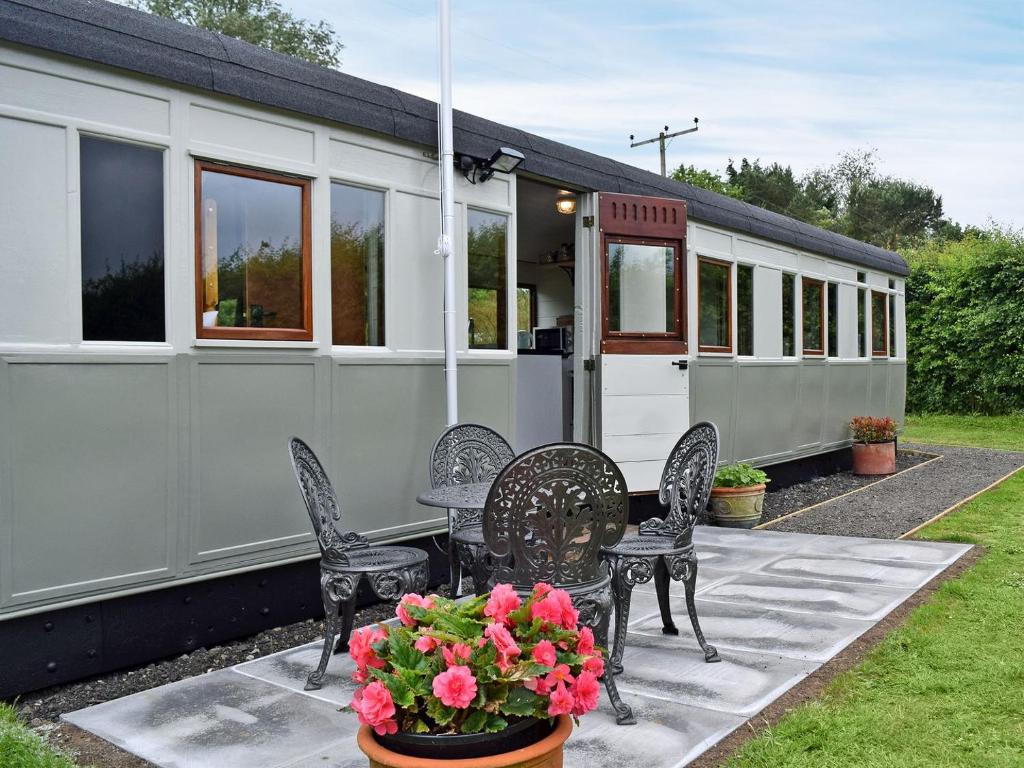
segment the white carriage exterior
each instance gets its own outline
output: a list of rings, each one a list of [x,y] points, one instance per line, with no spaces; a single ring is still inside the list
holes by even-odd
[[[442,264],[434,253],[438,228],[437,165],[426,146],[9,42],[0,49],[0,619],[272,565],[317,558],[317,549],[285,455],[285,438],[296,433],[315,446],[339,490],[348,525],[376,541],[399,541],[442,531],[446,520],[413,500],[428,484],[426,455],[445,421],[442,352]],[[649,491],[672,442],[693,420],[714,420],[723,434],[723,458],[769,464],[848,445],[847,419],[860,413],[903,415],[905,376],[904,272],[853,263],[708,223],[691,214],[686,230],[685,283],[686,338],[688,371],[670,365],[664,356],[600,354],[600,222],[588,227],[600,191],[552,177],[543,181],[579,193],[575,225],[575,285],[516,246],[523,230],[515,174],[472,186],[457,174],[456,255],[459,317],[467,314],[467,215],[475,209],[507,217],[506,349],[469,349],[465,322],[458,325],[460,416],[513,436],[516,428],[516,285],[534,283],[542,326],[568,304],[576,320],[574,438],[602,446],[622,465],[633,490]],[[195,200],[196,158],[303,177],[311,181],[312,341],[196,339]],[[82,341],[80,137],[95,136],[161,149],[164,187],[165,343]],[[348,347],[332,345],[330,242],[332,181],[383,191],[385,200],[384,347]],[[753,355],[737,357],[737,268],[730,268],[731,353],[698,352],[697,265],[700,256],[753,267]],[[783,355],[781,294],[784,274],[796,275],[796,307],[803,276],[837,284],[838,349],[828,356]],[[895,310],[890,356],[860,355],[857,332],[870,333],[870,314],[857,321],[860,290],[880,292]],[[793,333],[801,339],[800,310]]]

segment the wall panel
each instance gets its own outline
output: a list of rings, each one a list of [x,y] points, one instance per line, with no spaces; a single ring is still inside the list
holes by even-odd
[[[777,364],[745,363],[738,365],[738,375],[734,460],[770,460],[793,450],[792,428],[796,417],[797,401],[793,394],[798,391],[800,366],[797,362]]]
[[[797,449],[808,449],[820,444],[825,413],[828,366],[823,362],[804,362],[800,365],[799,399],[792,442]]]
[[[720,461],[724,463],[734,461],[733,424],[734,400],[736,393],[734,363],[729,361],[694,360],[690,365],[690,424],[702,421],[711,421],[718,426],[721,440],[720,451]]]

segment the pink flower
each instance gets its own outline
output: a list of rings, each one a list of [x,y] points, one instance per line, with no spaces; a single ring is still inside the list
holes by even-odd
[[[357,713],[359,722],[372,728],[380,735],[397,733],[397,724],[394,718],[396,711],[390,692],[381,681],[375,681],[356,691],[351,704],[352,709]]]
[[[406,610],[408,606],[413,606],[425,609],[429,609],[434,607],[434,602],[432,597],[423,597],[415,593],[407,593],[401,599],[396,609],[396,615],[404,626],[409,627],[413,627],[417,624],[416,620],[412,618]]]
[[[433,694],[446,706],[463,709],[469,706],[476,696],[477,690],[476,680],[468,668],[464,666],[453,666],[434,677],[432,684]]]
[[[532,594],[535,599],[538,599],[552,591],[553,587],[549,584],[544,582],[537,582],[533,589]]]
[[[557,662],[557,658],[555,646],[548,640],[541,640],[534,648],[531,655],[534,662],[543,666],[554,667]]]
[[[472,651],[471,647],[464,643],[456,643],[451,646],[443,646],[442,649],[443,656],[448,667],[452,667],[458,665],[463,661],[467,661],[471,658]]]
[[[576,653],[583,656],[591,656],[594,652],[595,643],[593,631],[590,627],[585,626],[579,629],[579,636],[576,647]]]
[[[358,669],[364,673],[367,666],[379,668],[383,668],[385,664],[383,660],[379,659],[373,649],[371,645],[389,637],[386,628],[381,625],[363,627],[352,633],[349,645],[349,654],[356,664]]]
[[[551,673],[546,676],[546,682],[550,687],[554,687],[558,684],[568,683],[571,684],[574,679],[572,675],[569,666],[565,664],[558,664]]]
[[[574,702],[572,714],[580,716],[597,708],[600,690],[596,675],[583,670],[576,678],[570,689]]]
[[[497,623],[508,624],[508,614],[521,607],[521,599],[510,584],[497,584],[492,589],[484,610],[484,615],[492,617]]]
[[[503,675],[515,663],[515,659],[521,654],[521,650],[506,627],[501,624],[488,624],[484,630],[484,635],[494,644],[498,651],[496,663]]]
[[[578,621],[578,612],[573,605],[571,597],[565,590],[551,589],[531,607],[531,619],[539,619],[549,624],[572,630],[576,628]]]
[[[551,688],[546,679],[543,677],[538,676],[524,680],[524,687],[529,690],[541,696],[547,696],[550,692]]]
[[[553,717],[558,715],[569,714],[573,709],[575,702],[572,694],[568,691],[563,683],[559,682],[557,686],[551,693],[547,712],[549,716]]]
[[[435,637],[425,635],[418,638],[414,644],[414,647],[422,653],[426,654],[432,652],[439,644]]]
[[[588,672],[599,678],[603,676],[605,669],[604,660],[598,655],[585,658],[583,665],[583,671]]]

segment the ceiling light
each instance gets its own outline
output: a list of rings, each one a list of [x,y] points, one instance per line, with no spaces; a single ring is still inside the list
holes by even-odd
[[[569,193],[563,193],[556,198],[555,205],[556,211],[561,214],[568,215],[575,214],[577,206],[576,196]]]

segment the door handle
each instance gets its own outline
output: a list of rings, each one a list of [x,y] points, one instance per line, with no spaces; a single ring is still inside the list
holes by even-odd
[[[680,370],[688,370],[688,361],[684,359],[680,359],[672,362],[671,365],[675,366]]]

